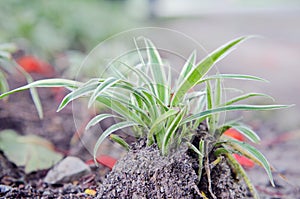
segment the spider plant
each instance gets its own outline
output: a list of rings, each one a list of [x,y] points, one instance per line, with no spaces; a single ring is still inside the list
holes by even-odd
[[[93,78],[86,82],[81,82],[63,79],[50,79],[40,80],[2,94],[1,98],[16,92],[35,87],[67,87],[71,92],[63,98],[59,106],[58,111],[62,110],[67,105],[78,98],[87,97],[89,109],[94,103],[102,103],[114,112],[110,113],[101,113],[90,120],[86,127],[88,129],[100,122],[110,117],[115,118],[117,122],[104,131],[97,141],[94,150],[94,159],[101,143],[109,137],[127,148],[129,147],[125,140],[114,134],[118,130],[130,128],[127,133],[133,132],[137,138],[146,137],[148,146],[156,143],[162,155],[168,155],[174,149],[178,148],[185,141],[199,156],[199,180],[201,176],[202,169],[210,163],[208,157],[209,152],[207,140],[203,138],[197,145],[191,144],[197,128],[200,123],[206,122],[209,130],[207,134],[213,138],[216,160],[221,157],[225,157],[235,171],[242,176],[256,198],[258,197],[242,166],[233,158],[232,153],[239,153],[249,158],[265,169],[272,184],[274,185],[270,165],[264,156],[259,151],[249,144],[223,136],[223,132],[229,128],[235,128],[252,142],[257,144],[260,140],[259,136],[248,127],[234,121],[220,122],[221,113],[232,111],[261,111],[289,107],[285,105],[250,105],[241,103],[235,104],[251,97],[271,97],[260,93],[247,93],[224,102],[222,83],[225,79],[233,79],[264,82],[265,80],[255,76],[236,74],[225,74],[207,75],[211,68],[233,50],[239,44],[252,37],[244,36],[231,41],[212,52],[199,62],[196,61],[196,52],[192,53],[182,68],[177,78],[172,79],[171,68],[161,57],[158,50],[148,38],[138,38],[142,41],[143,47],[135,40],[136,50],[134,51],[136,58],[134,65],[121,59],[114,60],[109,67],[110,75],[105,78]]]
[[[25,77],[28,84],[32,82],[33,82],[33,78],[17,63],[13,60],[12,54],[16,52],[17,51],[17,47],[15,44],[11,43],[3,43],[1,44],[0,45],[0,93],[4,93],[8,91],[9,91],[9,84],[8,84],[6,76],[7,76],[6,71],[11,72],[13,67],[13,69],[15,69],[19,72]],[[34,103],[37,109],[39,117],[43,119],[43,112],[42,107],[37,91],[33,86],[30,90],[31,96]]]

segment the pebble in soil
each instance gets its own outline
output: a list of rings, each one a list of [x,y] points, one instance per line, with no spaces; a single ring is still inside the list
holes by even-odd
[[[50,184],[55,184],[62,183],[71,182],[74,180],[78,179],[87,174],[90,173],[90,169],[88,165],[86,164],[80,159],[76,157],[72,156],[68,156],[53,167],[47,174],[44,180],[44,182],[46,182]]]

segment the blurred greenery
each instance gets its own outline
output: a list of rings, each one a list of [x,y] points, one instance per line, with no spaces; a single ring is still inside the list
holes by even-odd
[[[82,52],[86,52],[103,40],[111,35],[126,29],[131,28],[137,25],[136,20],[129,13],[128,6],[126,1],[114,1],[92,0],[88,1],[74,0],[70,1],[66,0],[33,0],[29,1],[19,0],[12,0],[8,1],[0,1],[0,42],[15,42],[25,50],[33,53],[48,59],[61,52],[69,50],[78,50]]]

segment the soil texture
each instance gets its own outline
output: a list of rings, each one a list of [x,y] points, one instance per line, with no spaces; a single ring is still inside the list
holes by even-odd
[[[142,139],[132,146],[131,150],[121,159],[118,162],[113,169],[107,176],[100,188],[98,198],[179,198],[204,198],[204,195],[210,198],[208,188],[208,181],[203,177],[201,185],[200,183],[199,185],[198,176],[192,165],[197,164],[195,159],[188,155],[188,151],[187,148],[179,150],[173,155],[166,157],[162,157],[156,145],[146,146],[146,141]],[[243,185],[234,178],[230,168],[224,160],[218,166],[214,167],[211,171],[212,186],[214,195],[218,198],[225,198],[229,199],[238,198],[245,198],[246,190]]]

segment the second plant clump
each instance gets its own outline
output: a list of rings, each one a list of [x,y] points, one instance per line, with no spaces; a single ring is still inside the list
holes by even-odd
[[[230,111],[250,111],[278,109],[288,107],[284,105],[248,105],[239,102],[252,97],[271,97],[260,93],[249,93],[238,96],[227,101],[224,100],[225,90],[222,85],[223,79],[232,79],[256,81],[266,81],[255,76],[236,74],[225,74],[207,75],[211,68],[222,59],[238,45],[251,37],[240,37],[222,46],[200,61],[196,63],[196,52],[192,53],[185,63],[176,79],[172,79],[171,68],[160,56],[159,52],[152,42],[146,38],[139,39],[143,42],[144,47],[139,47],[135,41],[136,49],[133,64],[121,59],[112,62],[108,69],[110,73],[107,77],[91,79],[84,83],[77,81],[62,79],[46,79],[37,81],[3,94],[0,97],[2,98],[12,93],[36,87],[67,87],[71,92],[63,98],[58,110],[61,110],[72,101],[81,97],[88,97],[88,108],[97,103],[101,103],[111,109],[113,113],[101,113],[90,120],[86,127],[88,129],[102,121],[108,118],[113,118],[117,122],[104,131],[97,141],[94,150],[95,161],[97,151],[102,142],[108,137],[130,150],[129,155],[132,151],[144,153],[147,160],[153,151],[143,152],[146,147],[158,150],[160,158],[152,158],[158,165],[165,161],[169,161],[177,165],[184,164],[185,159],[191,158],[192,167],[197,176],[189,186],[195,183],[193,197],[206,198],[219,198],[212,184],[213,169],[219,167],[223,168],[223,172],[229,171],[244,180],[254,198],[259,198],[254,186],[250,181],[245,171],[238,161],[234,158],[234,154],[243,155],[265,169],[272,185],[274,184],[270,165],[264,156],[255,148],[247,143],[236,140],[223,134],[229,127],[237,130],[251,142],[256,144],[260,142],[259,136],[247,126],[240,123],[236,120],[221,122],[224,113]],[[128,143],[114,132],[125,129],[128,134],[133,135],[140,140],[136,146],[130,147]],[[147,174],[149,178],[153,180],[153,176],[158,174],[154,171]],[[128,189],[126,193],[128,197],[139,196],[132,193]],[[179,172],[183,169],[175,170],[164,168],[167,172]],[[179,173],[174,180],[178,182],[182,177]],[[113,171],[122,170],[119,163]],[[143,168],[142,163],[140,169],[151,169],[147,166]],[[150,195],[154,197],[162,197],[162,195]]]

